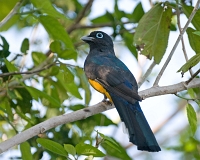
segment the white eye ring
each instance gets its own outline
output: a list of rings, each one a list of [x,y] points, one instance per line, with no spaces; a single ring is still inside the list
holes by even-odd
[[[103,38],[103,34],[99,32],[96,34],[97,39],[98,38]]]

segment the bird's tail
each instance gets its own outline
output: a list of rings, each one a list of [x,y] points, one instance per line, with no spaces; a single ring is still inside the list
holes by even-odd
[[[139,104],[139,102],[137,102],[134,104],[132,104],[128,102],[122,98],[119,97],[114,94],[110,94],[112,99],[119,114],[121,119],[125,124],[128,129],[130,142],[131,142],[136,145],[137,145],[138,150],[143,150],[151,152],[157,152],[161,150],[150,127],[143,113]]]

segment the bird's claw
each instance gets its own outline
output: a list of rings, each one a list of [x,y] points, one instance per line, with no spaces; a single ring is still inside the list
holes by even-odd
[[[112,102],[104,98],[102,101],[104,103],[107,105],[108,105],[112,106]]]

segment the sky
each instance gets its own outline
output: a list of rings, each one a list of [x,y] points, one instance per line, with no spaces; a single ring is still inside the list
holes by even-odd
[[[165,95],[163,96],[153,97],[143,100],[140,104],[147,120],[153,130],[160,124],[169,116],[173,113],[177,106],[176,103],[180,99],[173,95]],[[142,55],[139,56],[139,64],[129,51],[122,45],[118,42],[114,42],[116,55],[124,62],[135,76],[138,82],[140,75],[144,73],[152,62],[148,60]],[[181,74],[176,72],[185,62],[182,51],[180,43],[175,52],[173,57],[160,81],[159,85],[164,86],[177,83],[188,79],[189,75],[187,72],[182,79]],[[176,137],[176,133],[188,123],[187,118],[185,111],[181,111],[166,125],[162,129],[162,131],[155,135],[160,144],[164,139],[168,138],[168,144],[173,145],[177,145]],[[13,28],[7,33],[1,33],[8,41],[11,45],[10,51],[15,53],[19,52],[19,47],[24,38],[33,36],[33,30],[29,28],[16,33],[15,27]],[[167,47],[166,53],[159,65],[155,67],[150,77],[148,78],[149,82],[145,82],[139,90],[143,90],[151,87],[154,81],[156,76],[160,70],[163,65],[173,46],[178,37],[179,31],[170,33],[168,48]],[[89,18],[91,19],[99,16],[105,13],[106,10],[111,11],[113,10],[114,0],[95,0],[92,8],[92,12]],[[111,127],[108,130],[107,127],[102,127],[96,128],[101,132],[108,136],[113,136],[126,147],[129,144],[128,139],[128,135],[124,134],[121,126],[117,131],[115,127]],[[155,160],[163,160],[172,159],[170,160],[178,159],[180,155],[179,153],[163,149],[160,153],[148,153]],[[130,12],[133,10],[139,1],[127,0],[119,0],[119,5],[120,9]],[[120,119],[116,110],[112,109],[103,113],[115,122],[119,122]],[[99,93],[98,93],[93,89],[92,99],[90,105],[96,104],[102,100],[103,96]],[[132,147],[127,152],[136,160],[142,160],[144,157],[135,156],[142,153],[135,148],[137,147]],[[193,50],[188,45],[187,35],[184,35],[184,39],[186,44],[186,49],[189,57],[191,57],[195,54]],[[38,26],[40,27],[34,36],[43,37],[48,36],[42,26]],[[149,1],[146,0],[142,0],[142,4],[146,12],[150,9]],[[47,38],[46,39],[47,41],[44,40],[42,50],[48,50],[49,44]],[[181,16],[181,25],[183,27],[187,20],[186,16]],[[100,29],[110,35],[113,31],[109,28]],[[43,160],[49,159],[47,153],[43,158]],[[83,61],[78,61],[79,66],[83,66]],[[8,156],[12,154],[9,150],[5,156]],[[30,56],[27,56],[27,61],[30,61]],[[85,0],[81,1],[86,2]]]

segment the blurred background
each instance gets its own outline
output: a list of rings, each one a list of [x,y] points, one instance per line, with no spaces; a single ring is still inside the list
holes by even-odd
[[[5,23],[0,27],[0,31],[1,38],[0,42],[2,50],[0,57],[0,74],[7,73],[13,71],[26,72],[30,72],[35,68],[44,67],[43,62],[45,61],[50,64],[56,61],[55,65],[49,67],[49,69],[36,73],[19,83],[19,79],[24,78],[17,75],[12,75],[0,77],[1,82],[0,87],[0,116],[0,132],[1,142],[28,128],[55,116],[72,112],[82,108],[96,104],[104,99],[102,95],[89,86],[82,70],[84,62],[90,47],[79,39],[83,36],[95,30],[100,30],[105,32],[111,36],[114,42],[114,48],[117,57],[125,63],[134,75],[138,83],[153,61],[146,58],[146,56],[137,53],[133,37],[140,18],[153,7],[157,3],[166,1],[128,0],[96,0],[92,1],[84,0],[55,0],[40,2],[36,0],[26,1],[8,0],[6,1],[0,0],[0,18],[1,22],[16,4],[20,4],[15,14]],[[157,153],[153,153],[138,151],[136,146],[129,143],[128,135],[123,132],[119,116],[116,109],[112,109],[86,119],[57,127],[38,137],[48,138],[61,144],[70,144],[75,145],[81,141],[95,145],[96,130],[113,139],[123,148],[122,154],[111,148],[105,144],[100,145],[99,149],[107,155],[99,159],[111,160],[118,159],[152,160],[179,159],[200,159],[199,147],[200,131],[198,125],[194,135],[189,124],[186,109],[186,105],[191,104],[199,118],[199,107],[197,101],[192,101],[191,92],[194,97],[198,97],[200,93],[199,88],[192,90],[178,93],[182,98],[175,95],[166,95],[153,97],[143,100],[140,104],[147,120],[155,134],[157,140],[163,151]],[[161,62],[154,67],[150,75],[138,90],[141,91],[149,88],[153,86],[154,81],[167,58],[180,33],[177,24],[176,8],[177,2],[180,6],[183,4],[191,7],[196,4],[196,0],[187,0],[185,1],[169,1],[171,6],[175,6],[172,10],[172,23],[167,48]],[[186,61],[183,52],[181,42],[177,48],[159,83],[159,86],[167,86],[188,80],[191,74],[187,71],[182,78],[181,72],[177,72]],[[37,136],[27,141],[29,145],[32,155],[32,159],[67,159],[41,147],[36,141]],[[21,159],[22,156],[20,146],[16,146],[0,155],[1,159]],[[197,53],[192,49],[187,33],[183,36],[188,57],[189,59]],[[68,38],[65,43],[69,43],[68,49],[63,46],[62,38],[59,37],[64,30],[54,26],[56,18],[67,33]],[[180,8],[180,23],[183,28],[188,19],[184,12]],[[43,92],[52,97],[62,105],[56,106],[48,96],[44,96]],[[47,61],[48,57],[52,55],[51,51],[54,52],[54,60]],[[199,62],[193,69],[192,67],[193,72],[200,68]],[[48,20],[39,16],[51,16]],[[14,82],[18,82],[16,86],[9,85]],[[86,156],[81,156],[77,159],[84,159]],[[33,88],[40,90],[40,93],[35,91]],[[68,158],[75,159],[70,154]],[[4,51],[7,43],[7,52]],[[191,23],[190,27],[195,28]],[[4,57],[9,61],[5,62]]]

